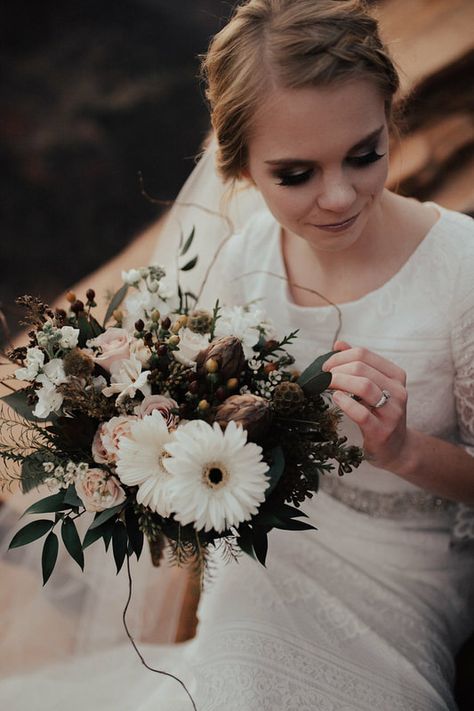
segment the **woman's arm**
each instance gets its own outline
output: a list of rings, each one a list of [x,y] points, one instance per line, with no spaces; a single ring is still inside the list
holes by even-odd
[[[334,348],[340,351],[325,362],[324,369],[332,373],[331,389],[335,390],[333,397],[334,401],[348,417],[358,425],[362,433],[364,450],[369,461],[375,466],[392,472],[412,483],[439,496],[474,506],[474,458],[461,447],[412,429],[406,426],[406,405],[407,401],[406,378],[404,371],[391,362],[368,350],[361,348],[353,348],[345,342],[337,341]],[[384,389],[392,396],[382,407],[374,408],[380,399]],[[352,398],[348,393],[356,395],[357,399]]]

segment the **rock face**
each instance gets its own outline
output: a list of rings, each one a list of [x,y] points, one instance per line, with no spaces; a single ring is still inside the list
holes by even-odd
[[[140,170],[148,193],[162,199],[173,199],[190,170],[208,127],[207,112],[197,78],[199,53],[205,50],[210,36],[221,27],[233,4],[217,0],[126,0],[122,2],[83,0],[64,3],[52,0],[34,4],[21,0],[4,6],[0,55],[3,72],[0,99],[2,122],[0,137],[2,211],[0,254],[0,302],[13,329],[18,314],[11,304],[17,294],[40,291],[46,301],[110,258],[159,214],[159,208],[142,197],[138,175]],[[468,212],[474,210],[474,181],[473,94],[470,90],[474,67],[471,32],[474,21],[473,0],[387,0],[372,4],[380,19],[384,35],[402,71],[406,111],[401,141],[392,145],[393,164],[388,186],[399,186],[399,192]]]

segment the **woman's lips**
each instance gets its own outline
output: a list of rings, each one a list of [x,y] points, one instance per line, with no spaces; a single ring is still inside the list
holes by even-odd
[[[360,213],[341,223],[329,224],[324,225],[314,224],[313,226],[317,228],[325,231],[334,232],[338,232],[343,231],[347,229],[353,225],[357,219]]]

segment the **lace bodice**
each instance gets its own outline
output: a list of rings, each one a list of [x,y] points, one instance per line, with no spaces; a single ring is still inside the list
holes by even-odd
[[[428,202],[439,210],[440,217],[401,269],[382,286],[354,301],[341,304],[342,327],[339,337],[352,344],[370,348],[396,363],[407,372],[408,405],[407,414],[408,426],[458,444],[474,456],[474,221],[469,217]],[[298,368],[304,368],[317,354],[330,350],[338,324],[338,315],[334,306],[302,307],[293,302],[286,282],[274,275],[287,278],[281,250],[279,225],[268,211],[259,211],[240,234],[233,236],[222,251],[217,268],[229,276],[227,299],[237,304],[259,300],[281,335],[298,328],[299,336],[292,349]],[[414,485],[387,471],[375,468],[367,461],[360,468],[344,479],[343,483],[328,485],[336,496],[336,486],[355,489],[344,493],[345,502],[371,499],[375,504],[367,513],[383,514],[379,507],[390,509],[387,497],[397,496],[397,512],[403,511],[404,494],[407,515],[414,511],[411,501],[422,500],[420,510],[426,512],[428,498],[432,499],[432,511],[449,508]],[[459,505],[454,530],[456,537],[474,537],[474,510]],[[360,443],[359,429],[345,417],[342,427],[352,443]]]

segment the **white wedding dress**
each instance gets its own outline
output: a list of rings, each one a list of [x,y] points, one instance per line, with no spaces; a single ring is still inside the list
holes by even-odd
[[[324,478],[321,492],[303,506],[318,531],[270,533],[267,568],[245,556],[232,565],[217,561],[217,570],[200,603],[198,635],[192,641],[175,646],[141,645],[148,663],[177,675],[186,683],[200,711],[455,711],[452,694],[453,656],[474,627],[474,583],[472,547],[462,541],[474,537],[473,510],[438,499],[386,471],[378,470],[367,462],[340,480],[335,473]],[[408,423],[412,427],[459,444],[474,456],[474,227],[471,218],[438,207],[441,216],[403,267],[386,284],[358,300],[341,305],[342,323],[341,338],[354,345],[366,346],[400,365],[408,374]],[[81,711],[192,711],[191,703],[177,683],[146,670],[125,640],[121,645],[30,674],[5,678],[0,684],[0,707],[17,711],[64,710]],[[338,321],[334,307],[300,307],[292,302],[286,282],[267,273],[284,275],[278,225],[266,210],[257,213],[241,233],[232,237],[221,254],[215,272],[230,285],[237,304],[259,299],[281,335],[300,328],[299,336],[292,350],[301,369],[317,355],[331,349]],[[344,422],[350,442],[361,442],[356,428]]]

